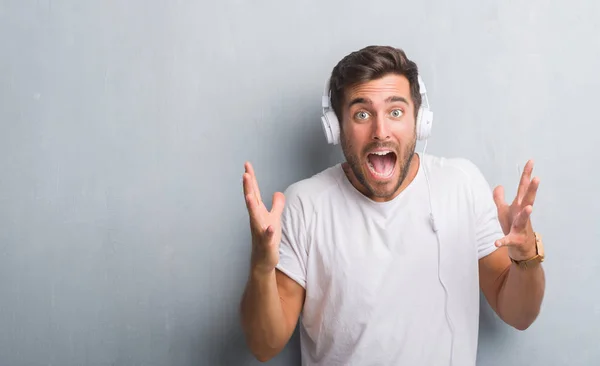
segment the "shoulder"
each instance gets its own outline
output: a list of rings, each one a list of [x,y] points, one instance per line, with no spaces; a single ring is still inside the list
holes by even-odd
[[[484,177],[480,169],[469,159],[461,157],[444,157],[425,154],[422,163],[425,170],[437,179],[444,180],[447,182],[450,180],[454,180],[465,183],[473,183],[485,178]]]
[[[470,210],[477,217],[493,217],[496,211],[496,207],[493,198],[493,192],[489,184],[484,175],[477,165],[470,160],[462,157],[450,158],[429,156],[424,159],[424,166],[428,173],[432,188],[437,194],[438,198],[444,200],[443,197],[452,196],[456,202],[460,201],[466,203],[460,207]]]
[[[294,210],[311,211],[315,209],[317,203],[321,201],[323,197],[329,196],[333,191],[339,187],[341,168],[339,163],[322,171],[312,176],[296,182],[288,186],[284,192],[286,200],[286,210]]]
[[[313,200],[318,199],[321,195],[326,194],[330,189],[335,187],[338,185],[341,168],[340,168],[339,164],[328,168],[308,178],[303,179],[288,186],[284,192],[285,195],[293,200]]]
[[[432,184],[436,186],[438,192],[443,192],[447,194],[454,194],[459,193],[464,197],[475,203],[493,197],[490,185],[479,167],[469,159],[461,157],[453,157],[451,158],[426,155],[423,160],[423,166],[426,171]]]

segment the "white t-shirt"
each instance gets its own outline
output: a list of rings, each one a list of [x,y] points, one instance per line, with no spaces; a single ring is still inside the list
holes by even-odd
[[[302,365],[410,365],[429,366],[450,365],[451,353],[454,366],[474,366],[477,352],[479,312],[479,291],[478,260],[496,250],[493,242],[503,236],[490,187],[476,166],[466,159],[450,159],[421,155],[420,166],[414,181],[394,200],[383,203],[374,202],[363,195],[350,184],[340,164],[329,168],[312,177],[293,184],[285,191],[286,204],[282,218],[282,238],[278,268],[306,289],[306,297],[300,320]],[[430,220],[429,191],[423,169],[427,172],[431,189],[433,213],[439,236],[439,245]]]

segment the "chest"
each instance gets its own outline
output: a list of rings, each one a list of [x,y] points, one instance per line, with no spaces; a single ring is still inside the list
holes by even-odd
[[[421,213],[399,213],[392,215],[382,215],[361,212],[350,215],[347,222],[340,222],[335,225],[318,225],[314,228],[309,265],[315,281],[320,283],[320,288],[339,297],[353,296],[363,298],[374,297],[378,294],[409,287],[417,275],[422,281],[437,274],[439,247],[436,235],[429,223],[427,214]]]
[[[440,278],[446,273],[452,272],[452,278],[461,278],[460,270],[470,273],[475,253],[469,219],[465,214],[464,209],[454,202],[438,200],[434,208],[437,232],[433,230],[430,218],[430,211],[425,197],[420,204],[399,207],[394,210],[381,211],[347,208],[343,216],[325,213],[325,217],[317,218],[311,228],[309,257],[307,265],[307,299],[323,306],[333,298],[341,304],[353,304],[352,308],[371,309],[390,303],[396,306],[419,307],[432,299],[427,296],[440,290]],[[343,305],[336,304],[337,311],[343,310]]]

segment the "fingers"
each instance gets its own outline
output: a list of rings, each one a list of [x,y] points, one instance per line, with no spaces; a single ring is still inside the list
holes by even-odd
[[[259,206],[258,205],[260,202],[256,197],[256,193],[255,186],[253,182],[253,180],[250,174],[246,172],[246,173],[243,174],[243,185],[244,195],[246,199],[246,200],[247,207],[250,211],[251,207]],[[251,199],[256,205],[248,205],[248,199]]]
[[[524,231],[533,209],[531,205],[528,205],[518,214],[513,223],[513,228],[518,231]]]
[[[275,237],[275,233],[276,231],[274,226],[273,225],[269,225],[265,230],[264,236],[265,238],[265,243],[272,244],[274,243],[273,238]]]
[[[272,237],[274,235],[275,231],[272,225],[269,225],[265,231],[265,232],[268,237]]]
[[[243,191],[245,196],[250,195],[254,198],[254,191],[251,176],[247,172],[243,174]]]
[[[511,231],[509,234],[500,239],[495,242],[495,246],[498,247],[506,246],[509,247],[516,247],[521,246],[526,244],[527,240],[527,236],[525,232],[520,233],[516,233]]]
[[[519,203],[521,203],[525,195],[530,184],[531,179],[531,175],[533,168],[533,160],[528,160],[523,170],[519,184],[517,194],[517,199]]]
[[[257,230],[262,228],[262,223],[263,219],[260,211],[259,202],[256,197],[253,181],[251,175],[247,172],[243,174],[243,182],[244,196],[247,209],[249,214],[251,226],[252,230]]]
[[[254,231],[262,231],[264,218],[260,211],[260,208],[253,194],[246,194],[245,197],[246,206],[248,210],[250,221],[251,229]]]
[[[504,199],[504,190],[503,186],[498,186],[494,189],[493,194],[494,202],[499,209],[502,207],[506,206],[506,203]]]
[[[496,247],[513,247],[511,248],[523,247],[527,242],[527,235],[523,233],[524,234],[514,234],[512,233],[496,241],[495,244]]]
[[[533,209],[531,205],[527,206],[518,214],[513,223],[511,230],[508,235],[496,241],[495,245],[498,247],[505,246],[517,246],[525,244],[527,239],[527,232],[526,228]]]
[[[536,197],[537,192],[540,182],[539,178],[535,177],[531,180],[531,182],[524,197],[523,196],[522,205],[528,206],[526,205],[533,205],[534,202]]]
[[[243,175],[243,186],[246,205],[250,219],[251,228],[254,233],[263,236],[270,237],[276,230],[278,226],[273,227],[274,223],[278,223],[283,211],[285,204],[285,198],[282,192],[276,192],[273,197],[272,207],[270,213],[266,208],[261,200],[256,179],[252,165],[248,161],[245,165],[245,172]]]
[[[281,216],[285,205],[285,198],[282,192],[276,192],[273,196],[273,201],[272,206],[271,213],[279,217]]]
[[[252,181],[253,189],[255,196],[255,198],[259,204],[262,202],[260,192],[257,181],[256,177],[252,164],[248,161],[245,165],[246,171],[250,176]]]
[[[500,239],[495,242],[495,246],[498,247],[506,246],[510,246],[511,244],[514,240],[511,240],[511,236],[509,235],[508,235]]]

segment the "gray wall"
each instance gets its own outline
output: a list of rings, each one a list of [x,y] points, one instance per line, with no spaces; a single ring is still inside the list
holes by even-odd
[[[599,204],[597,196],[600,163],[597,100],[600,83],[599,2],[594,0],[501,2],[489,1],[302,1],[134,1],[110,2],[1,0],[0,13],[0,365],[257,365],[246,349],[238,323],[237,306],[247,275],[250,243],[241,183],[244,160],[254,162],[265,197],[340,160],[339,149],[327,146],[319,125],[319,103],[324,79],[340,56],[370,43],[400,45],[420,64],[437,118],[428,152],[469,158],[478,164],[492,185],[505,184],[511,196],[518,182],[517,165],[533,157],[541,183],[533,220],[537,230],[543,232],[547,249],[547,294],[540,319],[522,334],[503,325],[483,303],[479,365],[600,365]],[[270,365],[299,365],[298,338]]]

